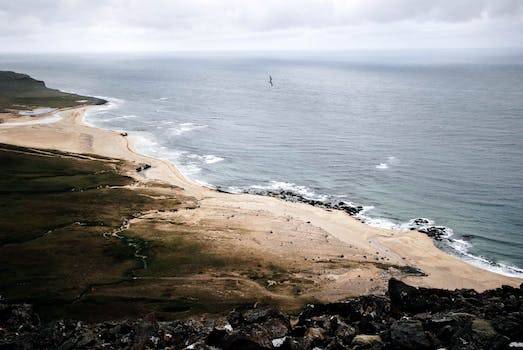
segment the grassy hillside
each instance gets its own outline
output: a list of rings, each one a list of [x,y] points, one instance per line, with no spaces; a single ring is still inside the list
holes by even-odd
[[[106,101],[102,99],[74,94],[67,93],[54,89],[47,88],[43,81],[36,80],[27,75],[8,71],[0,71],[0,113],[4,113],[21,110],[30,110],[39,107],[61,108],[70,107],[81,105],[95,105],[104,104]]]
[[[0,294],[13,302],[30,302],[49,319],[67,317],[92,321],[141,316],[154,311],[160,319],[202,312],[220,312],[242,304],[263,300],[273,303],[278,301],[265,299],[277,290],[266,290],[266,280],[292,280],[284,266],[276,266],[274,262],[256,258],[248,251],[242,254],[231,240],[217,241],[215,235],[225,229],[228,236],[240,237],[248,232],[199,223],[185,223],[177,212],[196,210],[198,204],[194,198],[185,196],[180,188],[158,183],[138,184],[124,173],[135,170],[135,165],[120,160],[91,155],[86,155],[19,147],[0,143],[0,258]],[[277,291],[291,295],[295,283],[288,282],[288,291]]]

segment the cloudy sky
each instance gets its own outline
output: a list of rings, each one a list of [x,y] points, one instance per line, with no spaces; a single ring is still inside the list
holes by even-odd
[[[5,52],[122,51],[232,50],[318,50],[432,48],[490,48],[523,47],[523,0],[0,0],[0,48]]]

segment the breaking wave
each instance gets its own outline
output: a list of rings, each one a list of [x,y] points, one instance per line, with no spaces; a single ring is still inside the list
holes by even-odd
[[[187,157],[187,158],[194,159],[198,160],[207,164],[214,164],[220,162],[224,160],[224,158],[218,156],[212,155],[205,155],[189,154]]]
[[[393,156],[388,156],[386,162],[379,163],[379,164],[375,166],[376,169],[383,170],[389,169],[389,166],[397,164],[398,162],[397,158]]]
[[[208,126],[206,125],[200,125],[192,123],[182,123],[178,125],[175,127],[169,129],[170,133],[177,136],[184,134],[184,133],[199,129],[205,128]]]
[[[298,185],[294,183],[285,182],[279,181],[271,181],[266,185],[254,185],[250,186],[246,189],[242,189],[237,187],[232,186],[230,189],[234,192],[241,192],[247,190],[274,191],[286,191],[294,193],[304,198],[311,200],[315,200],[324,202],[328,200],[328,196],[319,194],[310,188],[306,186]]]

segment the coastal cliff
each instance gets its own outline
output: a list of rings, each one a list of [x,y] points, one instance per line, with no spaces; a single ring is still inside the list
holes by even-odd
[[[64,92],[54,89],[48,88],[43,81],[37,80],[32,78],[28,75],[9,71],[0,71],[0,113],[14,112],[34,109],[39,107],[60,108],[73,107],[83,105],[100,105],[107,102],[103,99]]]

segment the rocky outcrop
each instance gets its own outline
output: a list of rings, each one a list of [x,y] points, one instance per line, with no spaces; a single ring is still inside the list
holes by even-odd
[[[140,172],[150,169],[152,166],[148,164],[143,164],[139,165],[136,169],[136,172]]]
[[[303,203],[322,208],[332,210],[339,210],[344,211],[350,215],[354,216],[363,211],[363,206],[347,202],[336,200],[338,201],[325,201],[308,198],[299,194],[298,193],[286,190],[260,189],[251,188],[243,192],[246,193],[267,196],[281,199],[286,201],[298,203]],[[222,192],[227,192],[221,188],[217,189]]]
[[[205,318],[160,322],[152,314],[142,319],[88,324],[68,320],[42,324],[29,305],[21,304],[11,305],[4,300],[0,302],[0,349],[234,349],[355,349],[515,349],[523,346],[523,286],[516,288],[506,286],[481,293],[470,290],[449,291],[436,289],[416,288],[393,279],[389,283],[388,296],[365,296],[335,303],[306,305],[298,315],[291,316],[273,308],[248,308],[231,311],[227,316],[215,318]]]

